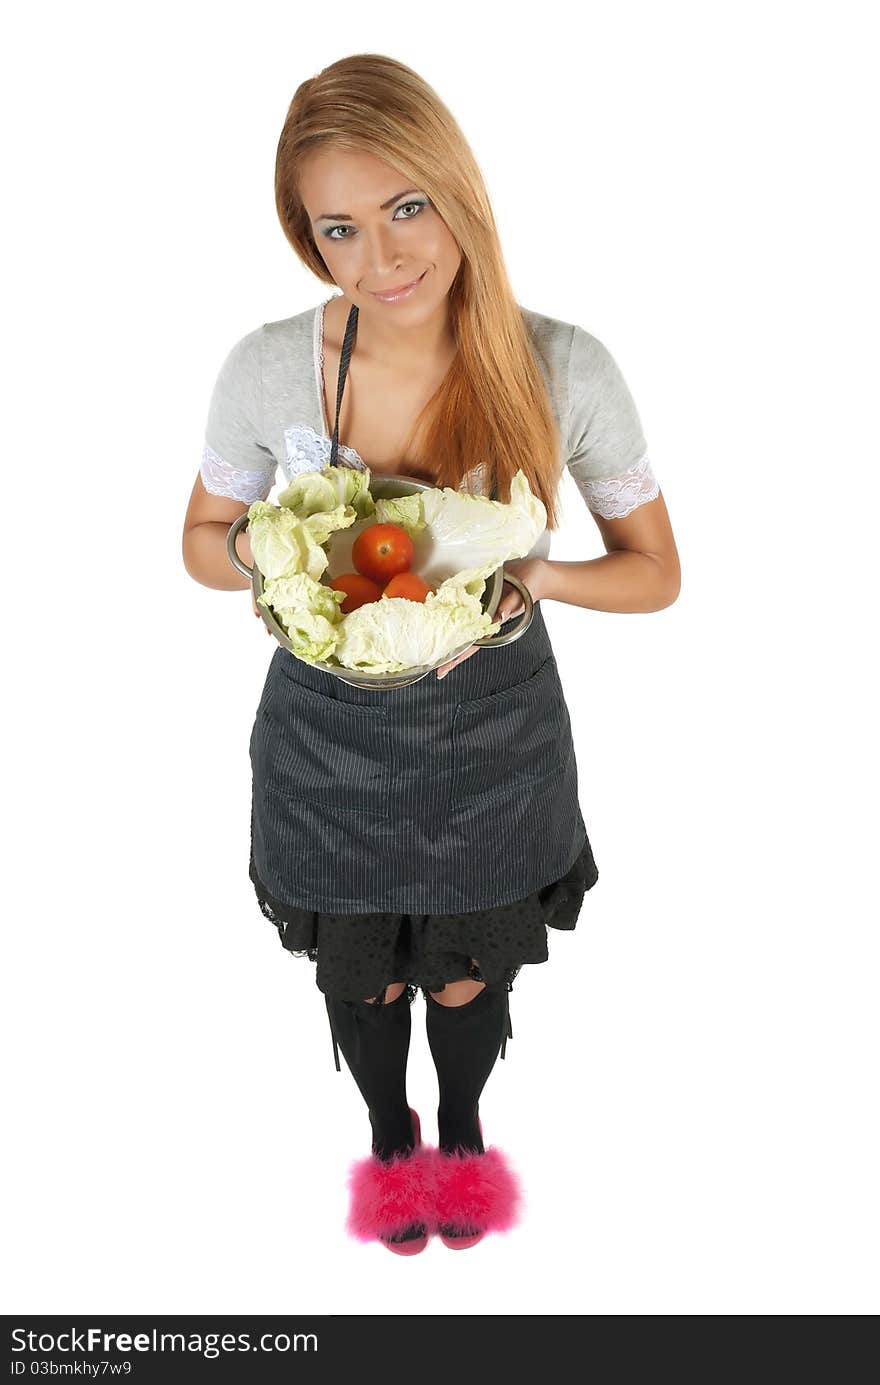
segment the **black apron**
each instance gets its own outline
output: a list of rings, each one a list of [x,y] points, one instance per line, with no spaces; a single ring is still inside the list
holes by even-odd
[[[358,688],[299,659],[279,645],[272,657],[250,739],[253,785],[251,876],[258,892],[295,907],[340,915],[372,913],[455,914],[511,904],[565,875],[588,840],[578,797],[578,775],[569,715],[550,639],[538,604],[524,636],[502,647],[480,649],[439,680],[433,672],[405,687],[385,690]],[[341,398],[355,335],[357,307],[351,309],[341,355],[330,465],[336,465]]]

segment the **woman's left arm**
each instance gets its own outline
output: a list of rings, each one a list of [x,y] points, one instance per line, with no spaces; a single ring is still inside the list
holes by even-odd
[[[591,511],[607,551],[603,557],[572,562],[533,557],[505,564],[505,570],[519,577],[535,600],[550,599],[594,610],[622,613],[642,613],[660,610],[674,603],[680,592],[680,563],[662,491],[653,500],[639,505],[624,518],[607,519]],[[523,605],[519,591],[505,581],[496,616],[508,619],[521,613]],[[471,646],[453,660],[438,667],[437,676],[443,678],[456,665],[476,653],[481,646]]]
[[[662,492],[653,499],[634,508],[625,518],[607,519],[591,511],[606,548],[605,556],[583,561],[566,562],[550,559],[537,560],[541,566],[537,576],[538,594],[528,580],[523,578],[533,595],[595,610],[619,613],[644,613],[660,610],[674,603],[680,592],[681,573],[678,554]]]

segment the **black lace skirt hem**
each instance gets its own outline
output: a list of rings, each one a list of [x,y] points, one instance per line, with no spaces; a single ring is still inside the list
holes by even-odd
[[[377,913],[340,915],[302,909],[275,899],[261,882],[251,857],[249,873],[262,915],[276,926],[284,950],[315,962],[317,988],[340,999],[361,1000],[379,993],[392,982],[405,982],[411,1002],[418,989],[438,991],[453,981],[469,978],[482,981],[489,987],[510,990],[521,967],[548,961],[548,927],[569,931],[575,928],[585,894],[597,881],[598,873],[588,839],[566,875],[519,901],[470,913],[443,915]]]

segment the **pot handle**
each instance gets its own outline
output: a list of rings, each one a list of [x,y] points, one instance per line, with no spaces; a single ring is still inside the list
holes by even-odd
[[[533,617],[534,601],[528,589],[520,579],[512,573],[506,573],[503,579],[518,590],[523,599],[524,610],[518,622],[510,631],[478,639],[473,642],[476,646],[502,646],[515,640],[525,633],[531,623]]]
[[[240,558],[235,547],[235,543],[238,533],[247,525],[248,515],[245,510],[233,523],[229,529],[226,540],[227,553],[231,563],[241,574],[253,581],[254,569],[250,567]]]

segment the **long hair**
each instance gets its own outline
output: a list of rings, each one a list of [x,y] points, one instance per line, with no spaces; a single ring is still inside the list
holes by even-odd
[[[412,185],[423,188],[459,246],[461,265],[449,293],[451,324],[458,352],[444,379],[419,416],[412,435],[424,428],[420,462],[428,460],[440,486],[461,487],[471,469],[481,462],[498,499],[509,499],[509,483],[520,468],[547,509],[547,527],[557,528],[556,495],[560,474],[558,429],[545,382],[534,355],[529,332],[510,285],[489,197],[475,158],[457,122],[431,87],[409,67],[382,54],[356,54],[341,59],[299,85],[289,107],[278,144],[275,173],[276,208],[285,235],[302,262],[328,286],[334,282],[317,248],[298,188],[301,163],[314,150],[327,147],[372,154],[401,172]]]

